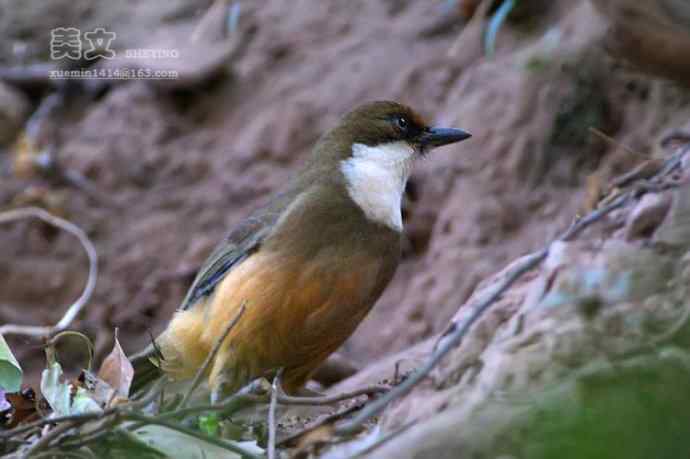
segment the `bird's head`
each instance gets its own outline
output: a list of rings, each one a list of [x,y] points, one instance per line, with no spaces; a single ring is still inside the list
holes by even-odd
[[[330,134],[345,140],[353,146],[359,145],[375,149],[379,147],[384,154],[396,148],[423,155],[433,148],[461,141],[470,137],[469,133],[459,129],[432,127],[421,116],[408,106],[389,101],[377,101],[362,105],[345,115],[338,126],[332,130]]]
[[[316,146],[310,168],[322,170],[324,177],[332,177],[331,172],[343,177],[349,196],[371,217],[397,229],[403,228],[399,217],[401,197],[415,159],[422,156],[434,148],[458,142],[470,137],[469,133],[459,129],[432,127],[410,107],[391,101],[377,101],[362,105],[344,116],[338,125],[325,134]]]
[[[361,105],[344,116],[339,123],[322,137],[315,148],[311,164],[339,168],[343,162],[353,163],[360,162],[385,166],[404,166],[409,169],[411,163],[415,158],[423,156],[434,148],[462,141],[470,137],[470,134],[460,129],[435,127],[430,126],[421,116],[408,106],[393,101],[376,101]]]

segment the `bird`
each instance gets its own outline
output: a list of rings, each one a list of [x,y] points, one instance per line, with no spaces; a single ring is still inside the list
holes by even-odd
[[[210,352],[218,349],[206,373],[212,400],[220,400],[255,380],[280,374],[282,389],[289,394],[298,394],[318,366],[350,337],[389,284],[400,261],[403,226],[401,206],[406,185],[414,163],[434,148],[462,141],[472,136],[462,129],[432,127],[409,106],[394,101],[373,101],[361,105],[342,117],[339,123],[320,137],[303,167],[282,189],[235,227],[212,252],[200,269],[180,306],[163,331],[147,348],[132,357],[135,372],[133,388],[142,387],[163,374],[179,381],[192,379],[204,364]],[[228,326],[237,316],[240,309],[244,311],[228,333]]]

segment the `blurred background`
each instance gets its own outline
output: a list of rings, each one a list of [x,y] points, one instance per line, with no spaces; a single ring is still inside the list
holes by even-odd
[[[403,262],[380,302],[339,354],[356,368],[438,334],[479,283],[515,258],[541,247],[596,201],[600,184],[656,154],[660,137],[690,125],[690,7],[686,1],[542,0],[493,1],[489,0],[195,1],[0,0],[0,209],[39,206],[80,226],[92,240],[100,258],[95,294],[74,325],[93,339],[99,357],[110,350],[115,327],[126,352],[138,350],[160,331],[178,305],[202,261],[228,230],[286,180],[299,166],[318,137],[351,108],[370,99],[394,99],[414,106],[431,120],[470,131],[473,140],[435,152],[417,168],[410,181],[404,206],[406,237]],[[74,237],[33,219],[0,226],[0,324],[51,325],[84,289],[88,259]],[[7,337],[30,381],[45,364],[40,344],[24,336]],[[65,361],[79,362],[80,346],[64,349]]]

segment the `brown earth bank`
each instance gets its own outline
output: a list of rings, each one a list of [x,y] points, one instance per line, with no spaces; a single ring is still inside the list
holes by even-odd
[[[7,67],[47,63],[46,48],[50,29],[70,23],[88,29],[100,24],[118,33],[115,48],[177,47],[182,53],[177,66],[214,69],[178,85],[149,81],[125,81],[97,88],[86,84],[60,90],[65,98],[57,113],[46,119],[40,145],[51,145],[62,166],[82,174],[99,190],[98,196],[35,175],[15,173],[19,148],[9,139],[49,91],[9,79],[0,88],[0,118],[15,126],[0,140],[5,142],[0,200],[3,209],[34,202],[67,217],[86,231],[98,249],[100,271],[94,296],[74,326],[94,339],[99,356],[110,349],[115,327],[126,352],[138,350],[160,331],[179,304],[197,268],[217,242],[246,213],[264,201],[299,166],[315,140],[350,108],[370,99],[396,99],[414,106],[438,124],[460,127],[473,133],[471,141],[437,151],[420,165],[411,178],[404,207],[406,238],[404,260],[391,284],[370,315],[339,352],[362,367],[441,333],[482,282],[517,258],[542,247],[598,202],[600,187],[649,158],[668,153],[658,145],[669,131],[689,127],[690,95],[682,82],[663,79],[657,61],[645,68],[645,58],[611,46],[611,40],[625,40],[625,29],[617,26],[616,2],[588,1],[524,2],[500,31],[494,56],[487,57],[482,45],[483,18],[462,16],[470,2],[356,1],[244,1],[229,59],[216,65],[213,38],[192,40],[208,2],[191,8],[184,1],[150,2],[133,7],[123,2],[55,1],[0,2],[0,62]],[[35,221],[0,226],[0,323],[52,324],[79,294],[86,279],[86,259],[76,241]],[[44,366],[41,348],[25,338],[11,337],[12,347],[30,375]],[[614,233],[624,216],[619,216],[586,233],[586,238],[597,241]],[[467,357],[452,356],[444,378],[454,379]],[[582,252],[594,257],[600,247],[583,249],[566,265],[584,263]],[[444,391],[438,401],[420,416],[449,402]],[[401,437],[398,446],[409,447],[416,437]],[[595,127],[616,141],[589,132]],[[418,410],[411,401],[400,410]]]

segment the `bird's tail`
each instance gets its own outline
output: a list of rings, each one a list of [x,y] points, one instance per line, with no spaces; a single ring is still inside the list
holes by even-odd
[[[163,372],[154,362],[159,356],[159,352],[155,346],[151,344],[143,350],[138,353],[131,356],[130,360],[134,369],[134,375],[131,387],[131,394],[137,393],[162,376]]]

